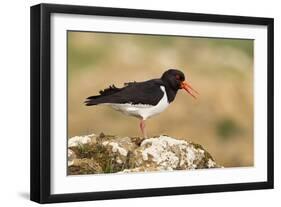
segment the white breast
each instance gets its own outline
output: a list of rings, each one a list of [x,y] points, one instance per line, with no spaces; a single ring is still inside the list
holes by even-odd
[[[157,105],[153,106],[154,105],[135,104],[106,104],[109,105],[116,110],[120,111],[125,114],[128,115],[133,116],[144,119],[145,120],[150,117],[158,114],[165,110],[168,106],[169,104],[166,92],[164,86],[160,86],[161,90],[165,93],[164,94],[161,100],[159,101]]]

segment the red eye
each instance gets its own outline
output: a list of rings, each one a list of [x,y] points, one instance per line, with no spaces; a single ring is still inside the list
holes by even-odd
[[[179,80],[180,80],[180,76],[178,75],[176,75],[176,79]]]

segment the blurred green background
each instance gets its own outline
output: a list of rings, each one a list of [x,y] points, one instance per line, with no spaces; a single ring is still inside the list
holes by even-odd
[[[200,94],[199,98],[195,100],[184,91],[179,91],[176,100],[162,113],[146,121],[148,135],[151,136],[163,134],[201,144],[210,152],[218,163],[226,167],[253,166],[253,40],[224,39],[168,36],[138,35],[88,32],[73,32],[68,32],[68,137],[93,133],[101,133],[125,136],[140,136],[139,120],[133,117],[126,116],[106,106],[96,106],[88,107],[83,104],[86,97],[97,94],[101,90],[114,83],[117,87],[122,87],[124,82],[133,81],[141,81],[160,77],[164,71],[170,68],[177,68],[184,72],[188,80]]]

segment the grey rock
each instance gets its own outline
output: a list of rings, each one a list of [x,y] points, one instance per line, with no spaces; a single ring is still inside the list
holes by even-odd
[[[212,168],[220,167],[214,160],[212,157],[201,145],[163,135],[156,137],[145,139],[137,137],[121,137],[102,134],[99,136],[93,134],[88,136],[77,136],[69,139],[69,150],[71,150],[72,157],[69,155],[68,163],[69,167],[68,174],[78,174],[77,171],[83,174],[100,173],[117,173],[135,172],[185,170]],[[81,171],[77,170],[81,164]],[[75,172],[72,171],[73,166],[75,166]],[[85,162],[89,166],[85,168]]]

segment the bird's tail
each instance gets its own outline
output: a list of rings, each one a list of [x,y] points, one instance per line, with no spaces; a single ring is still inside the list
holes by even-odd
[[[101,96],[99,95],[95,96],[91,96],[87,98],[84,102],[84,103],[86,106],[97,105],[102,103],[100,99]]]
[[[109,86],[109,87],[105,89],[100,91],[100,95],[92,96],[88,97],[85,101],[86,102],[84,102],[86,106],[96,105],[104,103],[106,103],[106,101],[104,97],[112,95],[122,90],[121,88],[118,88],[114,85],[113,85]]]

